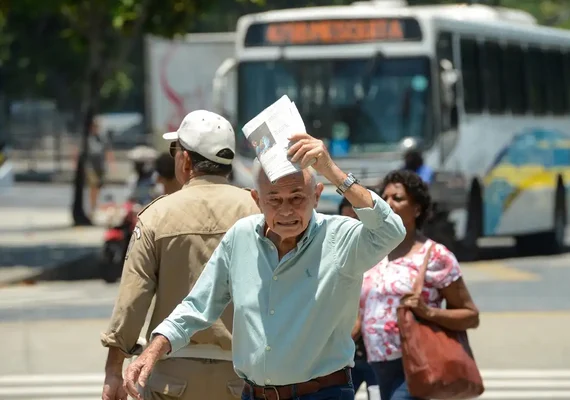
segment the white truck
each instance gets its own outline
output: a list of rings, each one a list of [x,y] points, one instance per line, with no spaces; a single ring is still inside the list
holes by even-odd
[[[153,144],[159,149],[166,149],[167,145],[162,138],[162,134],[167,131],[176,130],[187,113],[197,109],[213,109],[212,98],[214,76],[217,70],[226,59],[235,56],[235,33],[231,32],[215,33],[191,34],[172,40],[148,35],[145,40],[146,72],[146,103],[148,124],[153,135]],[[237,101],[234,86],[230,84],[224,88],[223,99],[220,112],[229,119],[236,114],[235,109]]]

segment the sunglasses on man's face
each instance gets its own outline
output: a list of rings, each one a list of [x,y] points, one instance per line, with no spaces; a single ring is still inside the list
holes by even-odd
[[[170,145],[169,152],[172,158],[175,158],[176,156],[177,151],[180,149],[177,142],[175,141],[174,141],[170,143]]]

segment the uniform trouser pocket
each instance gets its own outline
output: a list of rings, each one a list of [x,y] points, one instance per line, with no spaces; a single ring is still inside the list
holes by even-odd
[[[147,385],[152,400],[165,400],[169,399],[192,400],[200,399],[215,400],[232,400],[240,398],[243,387],[243,382],[234,371],[232,361],[216,361],[210,362],[205,360],[176,358],[159,361],[155,367]]]

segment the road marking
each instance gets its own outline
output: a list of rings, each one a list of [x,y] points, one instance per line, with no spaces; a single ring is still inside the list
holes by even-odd
[[[562,369],[543,369],[531,370],[515,369],[511,370],[507,369],[486,369],[480,371],[484,379],[541,379],[545,378],[556,379],[570,379],[570,370]]]
[[[98,287],[78,288],[68,285],[45,285],[19,286],[4,287],[0,291],[0,310],[22,309],[33,308],[34,309],[53,306],[84,306],[113,305],[117,295],[117,291],[115,287],[103,288]]]
[[[105,374],[95,373],[93,374],[50,374],[28,375],[12,375],[0,376],[0,385],[14,386],[21,385],[38,385],[49,384],[54,385],[59,384],[82,383],[94,384],[99,383],[103,383]]]
[[[474,281],[482,279],[477,279],[477,274],[482,274],[486,277],[485,281],[502,281],[513,282],[536,281],[541,281],[541,276],[537,274],[521,270],[521,269],[508,265],[502,262],[492,261],[478,261],[480,262],[466,263],[460,263],[467,280],[469,280],[469,275],[474,274]]]
[[[0,376],[0,398],[4,400],[38,400],[42,399],[61,400],[100,400],[104,375],[96,372],[96,374],[61,374]],[[566,370],[511,370],[489,369],[481,371],[485,383],[486,391],[479,399],[488,400],[520,400],[543,399],[570,399],[570,369]],[[366,389],[363,385],[356,395],[356,400],[367,400]]]
[[[478,399],[489,400],[521,400],[544,399],[570,399],[570,370],[509,370],[490,369],[480,371],[483,377],[486,390]],[[355,400],[367,400],[366,388],[364,386],[356,393]]]
[[[561,317],[566,318],[570,317],[570,310],[548,310],[524,311],[485,311],[480,314],[482,318],[519,318],[523,317],[536,318],[546,318]]]
[[[570,391],[558,391],[549,390],[545,391],[487,391],[481,396],[477,399],[490,400],[504,400],[508,399],[515,400],[540,399],[570,399]]]

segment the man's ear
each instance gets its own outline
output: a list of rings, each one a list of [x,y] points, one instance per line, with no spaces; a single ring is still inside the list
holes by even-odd
[[[251,192],[250,192],[253,199],[257,205],[260,210],[261,210],[260,203],[260,197],[258,191],[254,189],[252,189]]]
[[[189,174],[192,170],[192,160],[188,152],[186,151],[183,152],[184,162],[182,168],[184,172]]]
[[[315,189],[315,197],[316,195],[315,202],[315,209],[316,209],[322,193],[324,189],[324,187],[323,183],[320,183],[320,182],[316,184]]]

